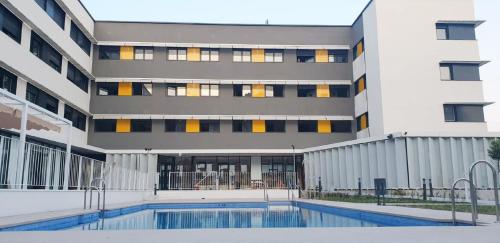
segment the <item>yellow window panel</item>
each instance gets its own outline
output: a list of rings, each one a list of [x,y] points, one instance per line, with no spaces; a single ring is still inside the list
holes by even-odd
[[[130,82],[120,82],[118,85],[118,96],[132,96],[132,83]]]
[[[264,62],[265,60],[265,50],[263,49],[252,49],[252,54],[251,52],[252,58],[252,62]]]
[[[358,88],[357,86],[358,92],[359,93],[360,93],[366,89],[366,81],[364,77],[363,77],[359,79],[358,84]]]
[[[189,133],[199,133],[200,131],[200,125],[199,120],[187,120],[186,123],[186,132]]]
[[[326,120],[322,120],[318,121],[318,133],[331,133],[331,122]]]
[[[328,97],[330,97],[330,94],[329,85],[317,85],[317,97],[323,98]]]
[[[116,132],[119,133],[129,133],[131,130],[131,123],[130,119],[120,119],[116,121]]]
[[[252,97],[265,97],[265,85],[263,84],[253,84],[252,87]]]
[[[266,131],[265,120],[253,120],[252,123],[252,132],[255,133],[265,133]]]
[[[193,83],[189,84],[188,82],[187,87],[187,93],[186,95],[190,97],[196,97],[200,96],[200,84],[195,84]]]
[[[363,41],[361,41],[357,44],[356,49],[356,56],[360,56],[363,52],[364,50]]]
[[[134,60],[134,47],[130,46],[121,46],[120,49],[120,60]]]
[[[368,121],[366,113],[365,115],[364,113],[361,117],[360,125],[362,130],[368,128]]]
[[[201,48],[188,48],[187,51],[187,61],[196,61],[194,62],[200,61],[201,56],[200,49]]]
[[[315,59],[317,63],[328,63],[328,50],[322,49],[320,49],[315,51]]]

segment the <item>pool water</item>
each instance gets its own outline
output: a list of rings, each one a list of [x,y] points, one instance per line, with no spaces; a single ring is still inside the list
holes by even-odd
[[[413,226],[451,226],[450,222],[441,222],[369,212],[360,211],[352,209],[333,207],[319,204],[304,202],[298,202],[294,203],[286,202],[260,203],[256,202],[250,203],[196,203],[146,204],[123,208],[106,210],[104,214],[92,213],[50,220],[5,228],[0,228],[0,231],[42,231],[65,230],[158,230],[181,229],[262,228],[300,228],[323,227],[390,227]]]

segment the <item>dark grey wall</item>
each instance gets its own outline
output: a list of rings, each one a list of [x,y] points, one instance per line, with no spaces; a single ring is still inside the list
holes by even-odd
[[[286,129],[286,133],[265,133],[261,134],[247,133],[232,133],[232,121],[221,121],[220,133],[168,133],[164,132],[164,121],[160,120],[153,120],[153,129],[151,133],[94,133],[93,121],[89,125],[89,144],[107,149],[142,149],[146,147],[150,147],[154,149],[289,149],[292,143],[298,148],[303,148],[328,144],[355,139],[355,134],[348,133],[328,134],[306,133],[297,133],[297,121],[287,121]]]
[[[364,28],[363,17],[361,14],[359,17],[354,23],[352,27],[352,39],[351,46],[354,47],[360,40],[364,38]]]
[[[176,61],[167,61],[167,48],[154,48],[154,61],[142,61],[98,60],[98,47],[94,53],[93,72],[94,76],[101,77],[152,78],[217,79],[245,79],[256,80],[260,79],[269,80],[346,80],[352,80],[352,63],[297,63],[296,58],[296,50],[285,50],[284,63],[237,63],[233,62],[233,55],[231,49],[222,49],[220,52],[220,62],[198,62]]]
[[[480,79],[479,65],[473,64],[452,64],[453,80],[458,81],[479,81]]]
[[[193,24],[159,23],[145,23],[105,22],[97,21],[94,32],[96,40],[104,41],[156,42],[189,43],[248,44],[279,44],[302,45],[317,45],[340,44],[348,45],[350,42],[351,28],[348,26],[341,27],[337,26],[284,26],[262,25],[241,25]]]
[[[219,85],[219,97],[170,97],[166,96],[166,84],[153,84],[153,96],[130,96],[126,97],[114,96],[96,96],[96,83],[93,82],[91,92],[91,113],[96,114],[151,114],[190,115],[194,114],[201,115],[342,115],[353,116],[353,112],[354,102],[353,98],[323,98],[297,97],[297,89],[295,85],[285,85],[285,97],[267,98],[233,97],[233,85]]]
[[[457,121],[462,122],[485,122],[484,111],[484,107],[481,105],[457,105],[456,107],[456,111]]]
[[[448,25],[448,36],[450,40],[475,40],[476,38],[475,31],[475,27],[474,25],[462,24],[452,24]]]

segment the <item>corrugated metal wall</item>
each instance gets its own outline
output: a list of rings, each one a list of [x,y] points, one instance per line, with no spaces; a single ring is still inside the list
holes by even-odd
[[[478,137],[399,137],[397,138],[358,143],[324,149],[312,150],[304,153],[305,181],[306,189],[311,189],[318,185],[319,176],[321,178],[323,191],[332,191],[340,189],[358,189],[358,178],[361,178],[362,189],[373,189],[373,178],[387,178],[388,188],[395,189],[421,188],[423,178],[432,180],[433,188],[450,188],[454,180],[465,176],[471,164],[478,160],[488,160],[497,165],[488,155],[488,149],[491,142],[494,138]],[[479,166],[476,170],[476,183],[479,188],[493,188],[492,175],[485,166]]]

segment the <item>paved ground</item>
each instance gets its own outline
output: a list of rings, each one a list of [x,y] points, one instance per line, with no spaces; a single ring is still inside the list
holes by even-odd
[[[0,243],[25,243],[29,242],[44,243],[117,243],[136,242],[141,243],[156,242],[175,242],[190,243],[194,242],[215,243],[236,242],[240,243],[253,242],[283,242],[292,243],[296,242],[305,243],[335,242],[350,243],[441,243],[500,243],[500,224],[493,223],[496,217],[487,215],[480,215],[480,222],[487,226],[471,227],[398,227],[376,228],[335,228],[267,229],[216,229],[194,230],[158,230],[136,231],[77,231],[67,232],[63,231],[57,232],[10,232],[0,233]],[[426,219],[449,220],[451,215],[446,211],[441,211],[390,206],[383,207],[372,204],[359,204],[309,200],[308,202],[395,215],[404,215]],[[59,217],[63,214],[81,213],[81,210],[76,212],[67,211],[58,213],[50,212],[45,216]],[[457,213],[458,220],[470,221],[470,214],[464,213]],[[30,215],[25,215],[22,219],[30,219]],[[121,207],[126,205],[113,205],[113,207]],[[40,218],[43,214],[39,214],[35,217]],[[181,202],[179,201],[161,201],[165,202]]]

